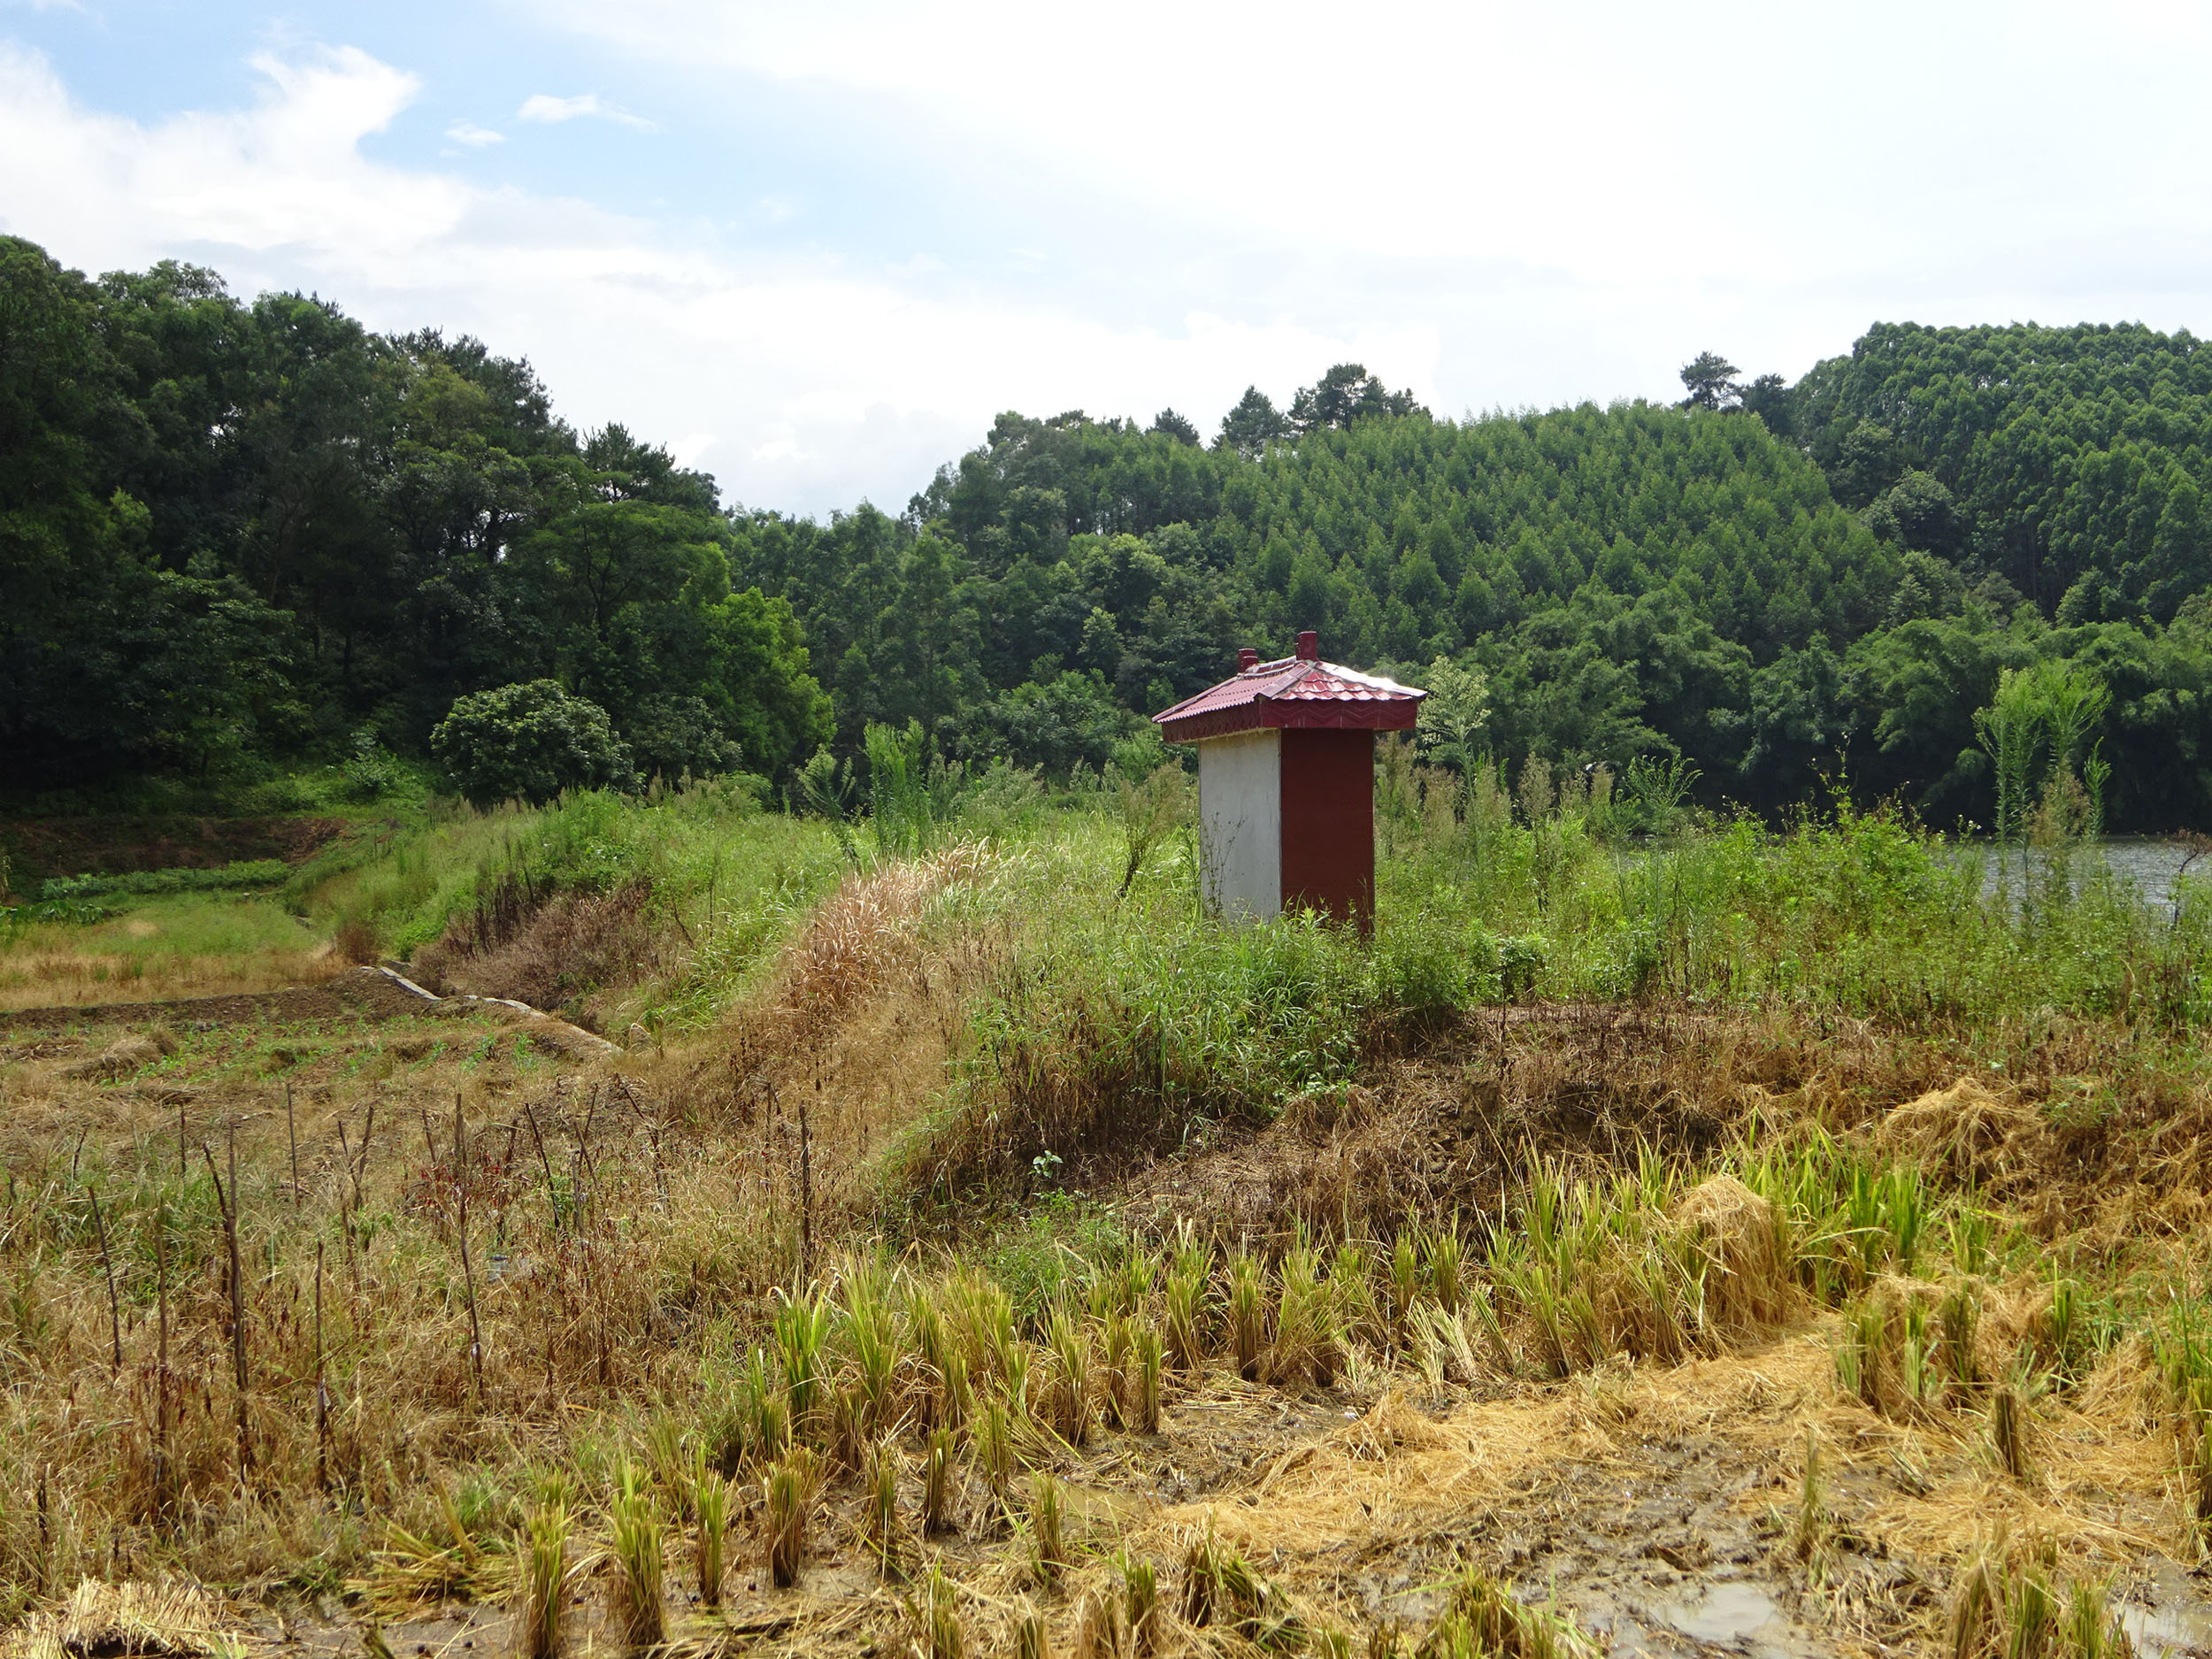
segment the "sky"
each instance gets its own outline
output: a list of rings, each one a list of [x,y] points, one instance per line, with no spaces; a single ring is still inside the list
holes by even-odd
[[[219,0],[0,0],[0,227],[89,273],[177,258],[215,268],[241,296],[274,288],[319,293],[378,330],[438,326],[531,361],[579,428],[618,420],[717,476],[727,501],[820,516],[867,499],[895,511],[1004,410],[1151,417],[1171,405],[1210,433],[1248,383],[1282,402],[1334,363],[1355,359],[1444,415],[1680,394],[1678,367],[1702,349],[1793,379],[1878,322],[2140,321],[2162,329],[2212,330],[2212,0],[1859,4],[1309,4],[1147,0],[1084,8],[979,0],[896,5],[869,0],[382,0],[376,7]]]

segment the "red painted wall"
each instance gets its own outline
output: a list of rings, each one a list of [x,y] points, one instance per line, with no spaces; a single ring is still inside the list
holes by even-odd
[[[1367,730],[1291,729],[1281,732],[1281,875],[1283,908],[1317,910],[1336,922],[1353,921],[1363,933],[1371,930],[1374,907],[1373,793],[1373,732]]]

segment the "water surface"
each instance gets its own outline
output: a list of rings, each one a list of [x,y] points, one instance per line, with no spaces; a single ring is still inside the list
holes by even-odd
[[[2111,874],[2134,885],[2148,905],[2171,915],[2177,881],[2185,872],[2191,878],[2212,876],[2212,854],[2199,854],[2175,840],[2142,836],[2112,836],[2075,849],[2072,858],[2075,883],[2097,872],[2099,859]],[[1993,843],[1980,841],[1958,843],[1962,855],[1981,862],[1984,896],[1995,896],[2001,864],[1999,851]],[[2014,846],[2005,849],[2003,862],[2010,891],[2016,896],[2021,890],[2024,857],[2032,875],[2047,870],[2046,855]]]

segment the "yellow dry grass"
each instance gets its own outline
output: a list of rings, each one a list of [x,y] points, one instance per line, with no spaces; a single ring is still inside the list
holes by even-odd
[[[923,858],[894,864],[870,872],[853,874],[820,906],[784,954],[772,993],[775,1006],[792,1017],[802,1033],[818,1031],[918,959],[919,930],[931,902],[951,887],[977,883],[989,869],[994,855],[979,843],[959,843]]]
[[[1419,1539],[1465,1531],[1471,1521],[1509,1506],[1538,1512],[1568,1482],[1593,1482],[1648,1467],[1648,1443],[1659,1437],[1724,1432],[1753,1466],[1777,1460],[1802,1440],[1802,1423],[1827,1416],[1826,1349],[1801,1335],[1750,1354],[1690,1362],[1678,1367],[1600,1375],[1533,1393],[1425,1413],[1394,1389],[1326,1440],[1286,1454],[1231,1500],[1164,1506],[1131,1540],[1130,1548],[1164,1550],[1208,1527],[1292,1583],[1326,1578],[1322,1563],[1374,1559]]]
[[[1929,1091],[1888,1112],[1874,1135],[1875,1144],[1886,1154],[1962,1177],[1983,1177],[2007,1172],[2008,1166],[2022,1161],[2015,1150],[2017,1142],[2032,1135],[2039,1125],[2034,1112],[2016,1101],[1993,1092],[1970,1074],[1941,1089]]]
[[[2171,1441],[2127,1407],[2124,1386],[2089,1391],[2089,1407],[2046,1406],[2037,1413],[2036,1448],[2049,1478],[2029,1486],[2007,1479],[1987,1455],[1978,1416],[1899,1425],[1837,1394],[1824,1331],[1807,1326],[1766,1346],[1674,1366],[1595,1374],[1553,1387],[1431,1412],[1393,1387],[1343,1428],[1265,1463],[1249,1485],[1225,1498],[1123,1509],[1115,1532],[1129,1556],[1179,1562],[1194,1540],[1210,1533],[1233,1545],[1275,1583],[1309,1621],[1361,1628],[1369,1621],[1350,1586],[1360,1569],[1414,1556],[1438,1540],[1485,1539],[1493,1517],[1560,1517],[1583,1506],[1604,1514],[1628,1483],[1666,1479],[1665,1447],[1692,1437],[1719,1437],[1740,1490],[1733,1508],[1750,1522],[1790,1502],[1812,1427],[1828,1471],[1878,1494],[1851,1510],[1850,1525],[1938,1583],[1965,1563],[2014,1540],[2064,1572],[2100,1577],[2166,1553],[2188,1560],[2186,1522],[2171,1489]],[[1111,1576],[1096,1568],[1069,1593],[1073,1606],[1086,1583]],[[1820,1623],[1816,1601],[1800,1616]]]
[[[0,956],[0,1010],[172,1001],[190,997],[257,994],[293,986],[324,982],[348,971],[349,964],[326,948],[239,954],[132,956],[94,952],[34,951]]]
[[[1717,1175],[1699,1183],[1678,1200],[1671,1218],[1707,1262],[1706,1307],[1709,1317],[1723,1331],[1745,1332],[1772,1326],[1786,1319],[1803,1300],[1793,1283],[1782,1222],[1772,1204],[1732,1176]]]
[[[114,1584],[82,1579],[58,1609],[30,1617],[11,1632],[0,1632],[0,1659],[203,1659],[207,1655],[237,1655],[245,1650],[245,1631],[213,1594],[189,1580],[167,1578]]]

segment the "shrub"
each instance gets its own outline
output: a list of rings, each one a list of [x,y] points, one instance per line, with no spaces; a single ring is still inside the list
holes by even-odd
[[[365,730],[353,736],[350,756],[337,768],[343,798],[357,803],[374,803],[404,792],[413,780],[408,764],[385,748],[373,731]]]
[[[645,703],[625,722],[630,746],[639,770],[647,777],[672,780],[685,777],[703,778],[736,772],[743,762],[742,749],[722,731],[704,701],[696,696],[657,698]]]
[[[633,783],[629,754],[615,736],[605,711],[591,701],[569,695],[554,680],[539,679],[459,697],[430,738],[433,752],[465,795],[481,805],[516,798],[541,803],[569,788]]]

